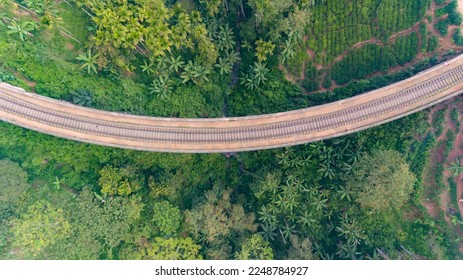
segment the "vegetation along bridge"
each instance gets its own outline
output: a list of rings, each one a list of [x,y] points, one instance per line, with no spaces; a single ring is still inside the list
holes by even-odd
[[[410,114],[446,100],[463,92],[463,54],[450,61],[431,68],[408,79],[374,91],[328,104],[299,110],[265,115],[231,118],[199,119],[160,118],[140,116],[96,110],[73,105],[69,103],[52,99],[28,92],[4,83],[0,83],[0,119],[9,123],[51,135],[88,143],[123,148],[150,151],[204,153],[209,152],[227,152],[256,150],[295,145],[344,135],[388,122]]]

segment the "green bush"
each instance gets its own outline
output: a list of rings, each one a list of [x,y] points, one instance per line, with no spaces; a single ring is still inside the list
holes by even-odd
[[[456,28],[454,31],[452,38],[455,44],[461,46],[463,46],[463,37],[461,28]]]
[[[432,35],[429,39],[428,46],[428,52],[432,52],[436,50],[438,48],[439,44],[439,43],[438,39],[436,35]]]
[[[442,133],[444,129],[444,125],[445,119],[446,110],[440,110],[436,112],[433,117],[432,124],[437,138],[438,137],[442,134]]]
[[[437,22],[434,27],[442,37],[445,37],[448,33],[448,27],[450,23],[449,19],[448,18],[446,19],[442,19],[438,21]]]
[[[427,27],[425,23],[421,23],[423,24],[420,24],[420,28],[421,44],[421,52],[425,52],[427,49],[428,38],[428,34]]]

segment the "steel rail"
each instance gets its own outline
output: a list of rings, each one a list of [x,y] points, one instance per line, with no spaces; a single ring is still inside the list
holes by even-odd
[[[0,120],[26,128],[60,137],[78,141],[115,147],[151,151],[174,152],[232,152],[265,149],[295,145],[344,135],[388,122],[426,108],[460,94],[463,90],[463,56],[459,56],[452,60],[434,67],[405,80],[383,88],[340,101],[299,110],[256,116],[230,118],[202,119],[157,118],[110,112],[85,108],[31,93],[4,83],[0,83]]]

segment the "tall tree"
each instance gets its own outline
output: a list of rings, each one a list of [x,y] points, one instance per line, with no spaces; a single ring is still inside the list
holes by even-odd
[[[181,220],[181,215],[180,210],[176,207],[172,205],[167,201],[162,201],[154,203],[153,212],[153,220],[155,224],[159,229],[162,234],[168,236],[176,234],[180,226]]]
[[[140,184],[136,178],[133,178],[136,174],[131,174],[131,172],[124,169],[117,168],[110,165],[107,165],[100,170],[100,177],[98,183],[101,188],[101,193],[109,195],[129,195],[136,191],[140,188]]]
[[[347,183],[347,187],[355,192],[357,196],[356,201],[362,206],[374,210],[384,210],[392,208],[398,209],[407,201],[412,190],[415,179],[414,174],[410,172],[409,167],[403,158],[398,152],[390,150],[384,151],[377,151],[369,155],[365,155],[357,162],[352,165],[352,174],[346,178]]]
[[[236,259],[243,260],[273,260],[273,253],[272,249],[267,241],[259,234],[253,234],[250,239],[247,240],[242,246],[241,251],[236,254]]]
[[[54,246],[50,253],[54,258],[61,259],[97,259],[99,258],[112,259],[116,257],[114,254],[115,249],[123,243],[134,229],[140,218],[144,205],[139,197],[133,195],[129,197],[110,197],[101,202],[95,195],[88,187],[84,188],[76,199],[75,207],[68,213],[71,224],[71,234],[68,239],[60,242]]]
[[[64,239],[70,235],[70,224],[65,218],[62,210],[54,208],[49,202],[43,201],[38,201],[29,207],[26,213],[22,214],[19,219],[15,219],[12,223],[12,230],[14,237],[13,246],[17,247],[24,256],[34,257],[40,253],[47,246],[54,243],[58,240]]]
[[[203,259],[199,251],[201,247],[195,243],[191,238],[171,238],[163,239],[165,238],[156,237],[152,243],[147,240],[142,240],[137,251],[128,253],[127,259],[146,260],[198,260]]]
[[[25,192],[29,186],[27,182],[27,173],[16,163],[7,159],[3,159],[5,160],[0,160],[0,204],[8,204],[17,205],[21,197]]]

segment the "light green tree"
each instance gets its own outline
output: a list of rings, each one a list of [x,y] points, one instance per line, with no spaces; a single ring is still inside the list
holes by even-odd
[[[234,231],[242,232],[246,230],[251,231],[255,230],[254,219],[254,215],[246,213],[241,205],[237,204],[233,204],[230,202],[231,190],[222,190],[216,187],[212,190],[206,192],[204,201],[196,206],[191,210],[185,211],[185,220],[191,231],[197,240],[201,240],[205,242],[215,242],[217,239],[226,238]]]
[[[274,50],[275,46],[272,42],[261,40],[263,39],[258,39],[260,40],[256,41],[256,56],[259,62],[259,63],[267,60],[268,56],[272,55]]]
[[[199,252],[201,246],[194,243],[194,241],[190,238],[171,238],[163,239],[165,238],[156,237],[153,242],[143,241],[139,247],[137,252],[129,253],[127,257],[130,259],[145,260],[198,260],[203,259]]]
[[[242,246],[241,251],[236,254],[236,259],[243,260],[273,260],[273,252],[270,246],[268,241],[264,240],[264,238],[259,234],[253,234],[250,239],[247,240]]]
[[[114,253],[121,244],[130,237],[135,227],[139,225],[139,221],[144,205],[139,197],[135,195],[128,197],[112,197],[106,198],[104,203],[96,197],[88,187],[85,187],[76,199],[73,209],[69,211],[71,227],[71,234],[67,239],[58,242],[50,248],[47,252],[53,259],[98,259],[100,258],[111,259],[115,258]]]
[[[220,7],[223,3],[225,1],[221,0],[200,0],[199,2],[203,5],[210,16],[213,17],[218,13]]]
[[[172,205],[167,201],[162,201],[160,202],[156,202],[153,207],[153,220],[156,226],[158,227],[162,234],[167,235],[172,235],[176,234],[180,226],[181,218],[180,210]]]
[[[31,256],[33,257],[39,254],[45,247],[69,236],[70,232],[70,224],[65,218],[62,210],[54,208],[49,202],[43,201],[38,201],[27,208],[27,212],[21,215],[19,219],[12,220],[12,230],[14,238],[13,246],[18,248],[24,256]]]
[[[347,187],[356,193],[356,201],[363,207],[374,210],[399,209],[408,200],[415,181],[415,176],[409,169],[408,165],[403,158],[398,152],[390,150],[384,151],[377,151],[370,155],[365,155],[357,162],[352,165],[352,174],[346,177]]]
[[[114,167],[109,164],[101,169],[99,173],[100,175],[98,182],[101,188],[101,193],[108,195],[129,195],[134,192],[138,190],[140,186],[136,179],[132,179],[125,176],[124,171],[119,168]]]

